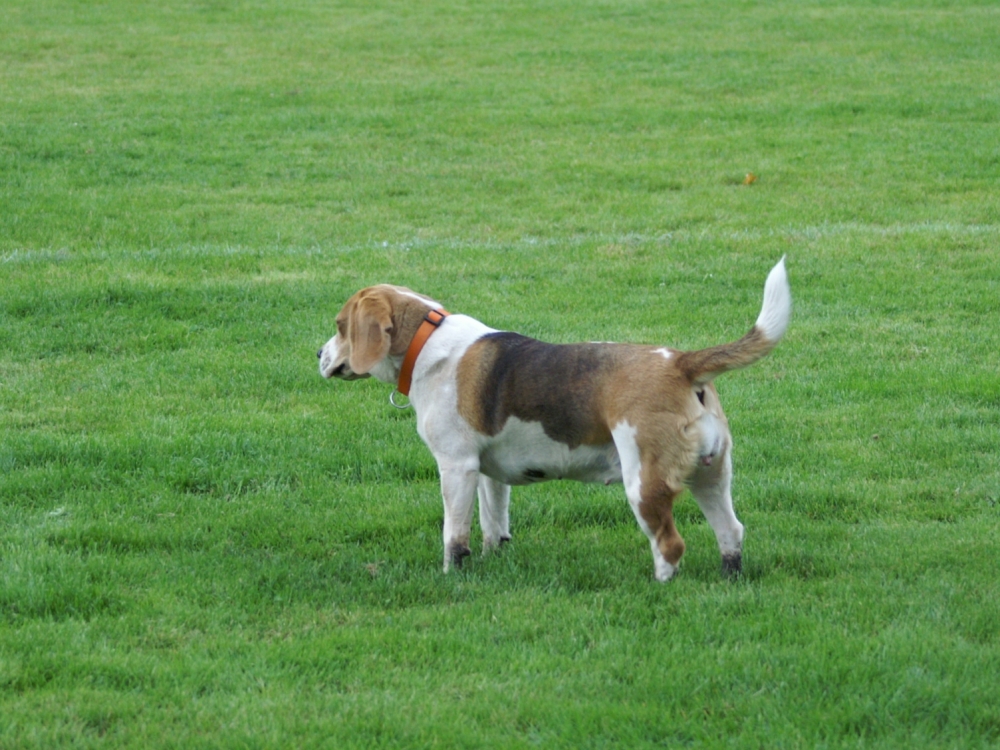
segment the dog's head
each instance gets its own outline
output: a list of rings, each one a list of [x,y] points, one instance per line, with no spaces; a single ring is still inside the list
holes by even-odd
[[[373,376],[385,382],[393,383],[397,382],[402,358],[428,310],[440,308],[440,304],[403,286],[379,285],[366,288],[354,294],[343,307],[336,317],[337,333],[318,352],[320,373],[324,377],[351,380]]]

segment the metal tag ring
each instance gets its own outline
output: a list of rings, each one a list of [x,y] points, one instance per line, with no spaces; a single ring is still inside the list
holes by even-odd
[[[389,400],[392,406],[398,409],[403,410],[411,407],[411,403],[409,402],[401,405],[396,402],[394,397],[398,391],[392,391],[389,396]]]

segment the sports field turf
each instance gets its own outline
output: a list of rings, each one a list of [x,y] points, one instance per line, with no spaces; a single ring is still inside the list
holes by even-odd
[[[993,2],[664,1],[408,2],[94,2],[6,0],[0,10],[0,747],[286,748],[477,747],[980,748],[1000,745],[1000,39],[1000,6]],[[322,381],[315,360],[343,300],[363,285],[386,281],[407,285],[492,325],[553,341],[614,340],[698,348],[738,338],[756,319],[767,270],[786,254],[795,308],[786,340],[766,361],[717,381],[735,438],[735,507],[747,530],[744,576],[724,580],[712,532],[688,496],[675,509],[688,550],[675,581],[660,586],[621,487],[555,483],[514,489],[511,546],[441,574],[441,503],[433,459],[417,437],[412,413],[393,410],[383,383]]]

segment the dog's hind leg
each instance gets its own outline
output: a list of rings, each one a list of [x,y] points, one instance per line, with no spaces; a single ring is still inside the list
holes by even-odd
[[[680,493],[669,489],[663,481],[645,481],[640,501],[637,505],[630,499],[635,516],[650,540],[654,561],[656,578],[660,581],[667,581],[674,575],[685,550],[685,544],[674,523],[672,512],[673,502]]]
[[[509,514],[510,486],[481,474],[478,483],[478,489],[480,524],[483,535],[483,550],[484,554],[511,539],[509,528]]]
[[[655,576],[658,581],[667,581],[674,575],[685,548],[685,544],[674,523],[672,512],[673,503],[680,491],[669,487],[655,472],[656,459],[647,452],[641,452],[636,442],[636,430],[627,423],[622,423],[613,430],[612,434],[621,459],[622,473],[626,494],[638,524],[649,540],[654,561]]]
[[[452,565],[460,568],[464,558],[470,555],[469,545],[473,506],[479,475],[478,462],[465,462],[463,463],[439,463],[444,509],[443,539],[444,545],[444,571],[448,572]]]
[[[715,533],[721,554],[723,572],[728,575],[738,575],[742,570],[742,550],[744,534],[744,528],[735,515],[731,493],[732,465],[730,451],[727,447],[721,460],[709,467],[701,466],[689,482],[690,489],[704,515]]]

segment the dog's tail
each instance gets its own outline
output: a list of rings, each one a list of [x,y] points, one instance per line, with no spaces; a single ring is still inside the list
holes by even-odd
[[[783,257],[770,272],[765,283],[763,306],[755,325],[747,334],[737,341],[700,350],[678,353],[676,365],[694,385],[701,385],[728,371],[749,366],[765,356],[776,347],[787,329],[791,312],[791,295]]]

